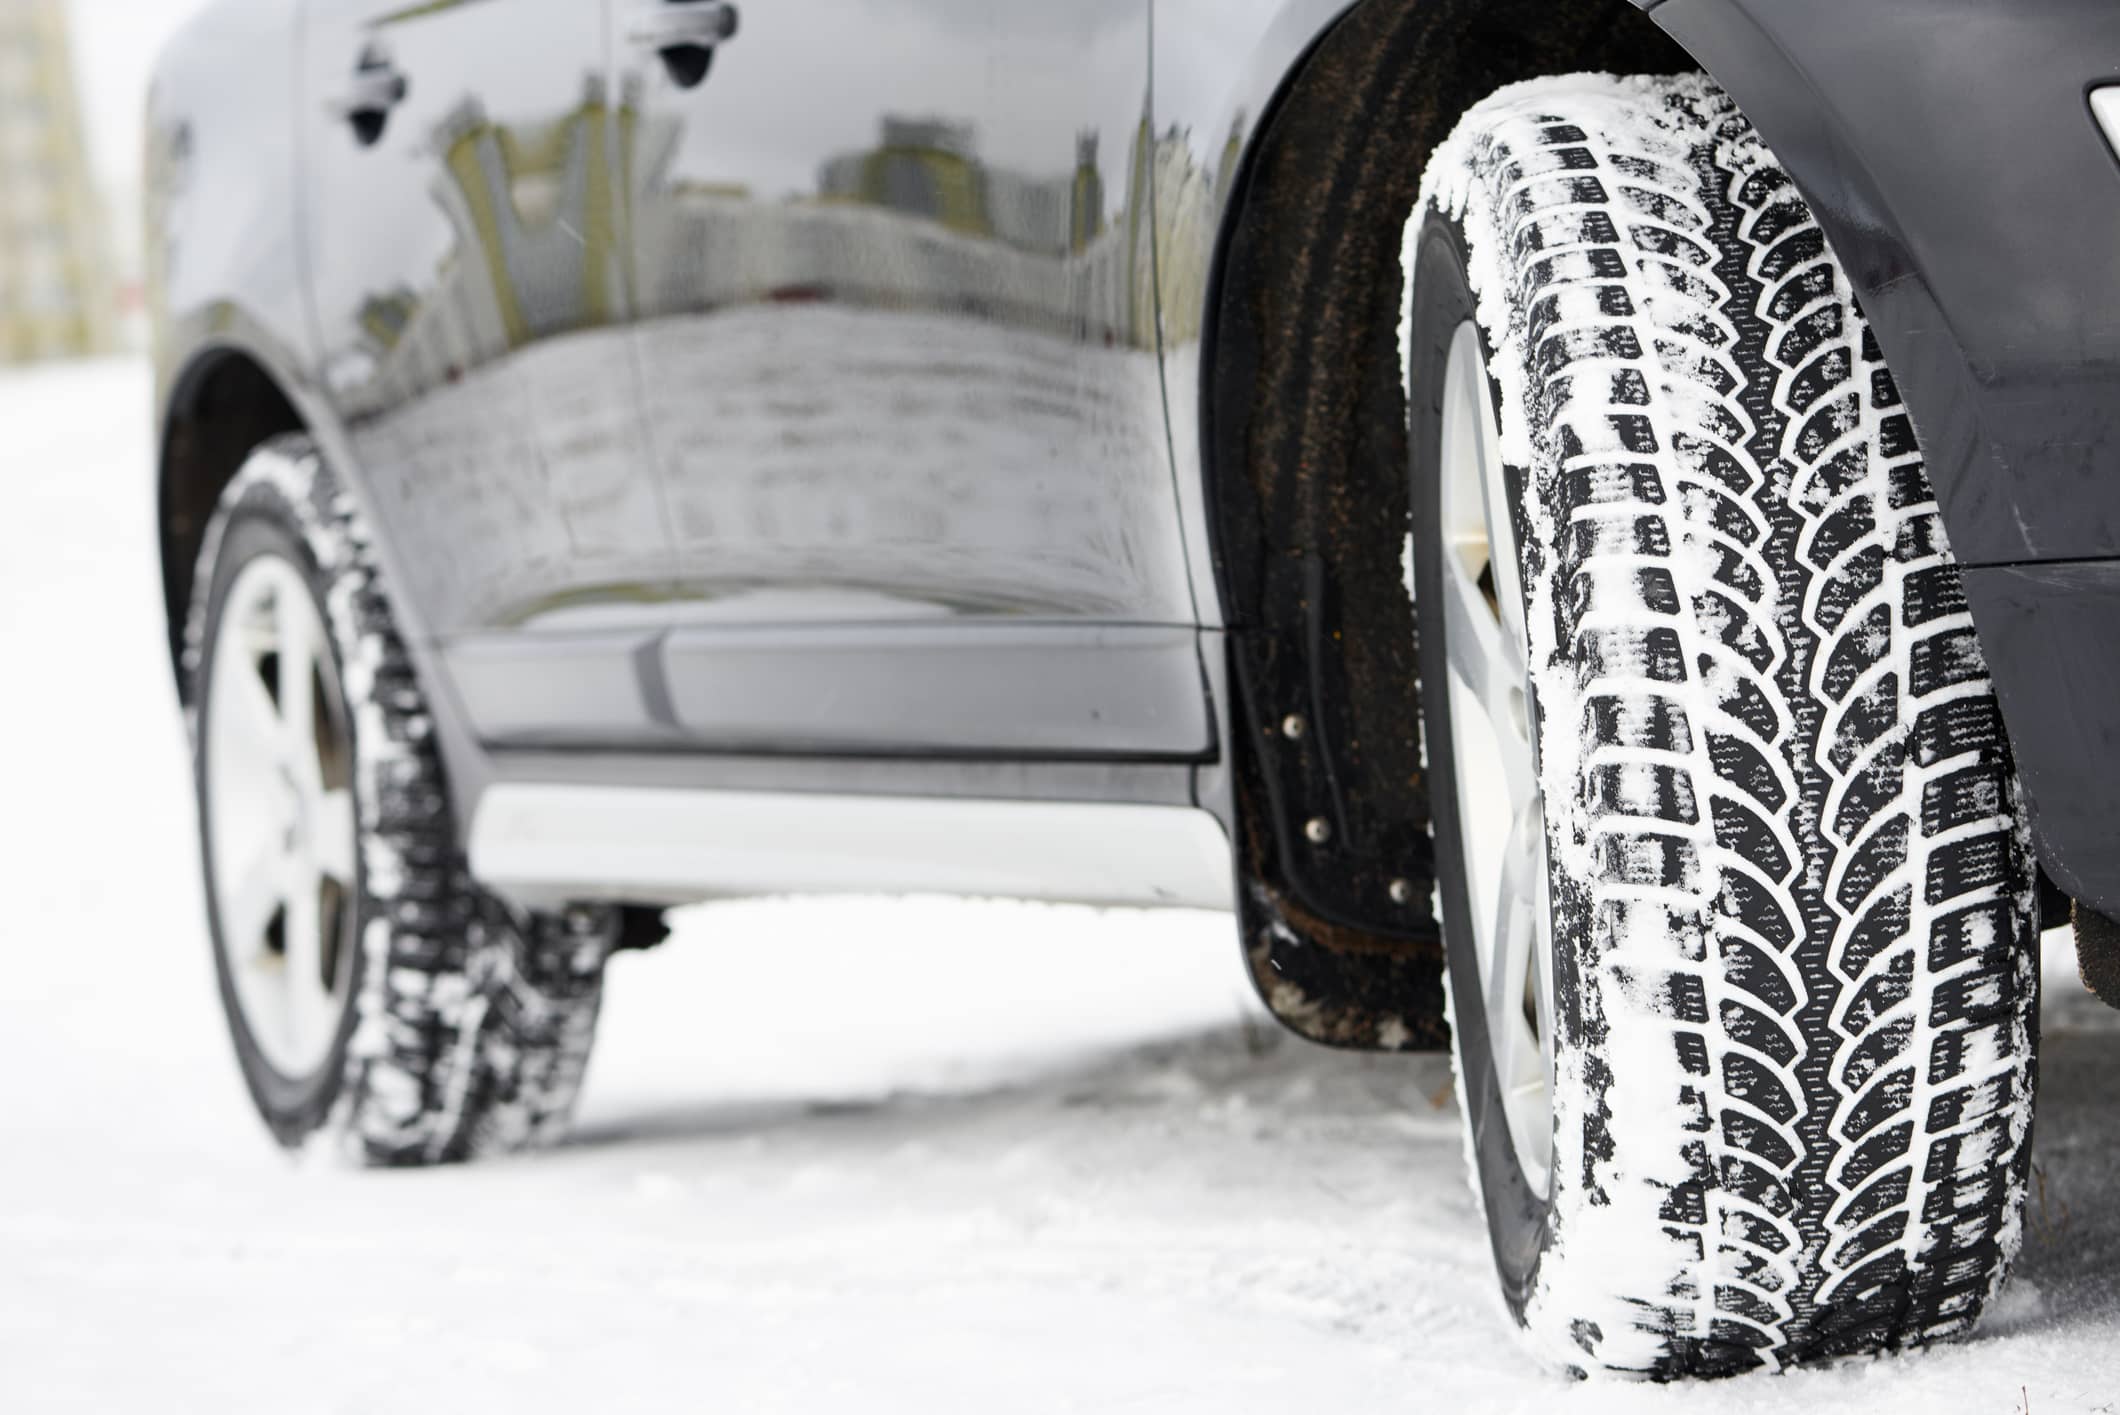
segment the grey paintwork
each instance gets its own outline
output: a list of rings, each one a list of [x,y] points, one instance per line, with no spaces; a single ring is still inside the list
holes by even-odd
[[[2120,80],[2120,7],[2103,0],[1870,0],[1665,0],[1652,15],[1728,89],[1805,191],[1863,299],[1918,428],[1957,556],[1968,565],[2120,557],[2120,172],[2086,105],[2089,86]]]
[[[744,694],[712,681],[741,660],[722,635],[804,629],[778,652],[784,685],[881,670],[863,625],[950,711],[847,719],[804,727],[805,743],[942,757],[966,741],[1001,756],[1096,753],[1104,703],[1157,728],[1127,740],[1179,763],[1225,739],[1217,595],[1201,472],[1203,331],[1234,182],[1276,96],[1343,0],[907,0],[889,7],[790,0],[750,10],[700,86],[687,88],[629,35],[634,6],[593,0],[219,0],[169,50],[152,101],[150,203],[160,405],[166,412],[210,359],[232,350],[269,372],[387,534],[384,552],[436,696],[462,805],[491,777],[551,768],[494,742],[742,753],[785,686]],[[1979,567],[2120,557],[2120,173],[2088,118],[2084,87],[2120,76],[2120,9],[2102,0],[1636,0],[1735,94],[1811,198],[1861,291],[1916,418],[1959,555]],[[2120,904],[2120,848],[2095,807],[2115,794],[2120,692],[2057,705],[2041,657],[2079,651],[2073,639],[2011,638],[2082,583],[1977,570],[1968,580],[2057,875],[2109,909]],[[408,86],[374,147],[360,147],[335,103],[376,36]],[[1174,633],[1206,643],[1195,674],[1156,670],[1145,690],[1119,655],[1082,655],[1083,636]],[[949,627],[1000,624],[1009,652],[949,647]],[[1007,704],[1008,721],[976,733],[964,721],[979,703]],[[566,691],[525,692],[535,668],[565,664]],[[1068,652],[1024,653],[1048,627]]]
[[[2041,858],[2063,887],[2110,915],[2120,910],[2120,690],[2110,559],[2120,556],[2120,168],[2091,117],[2086,91],[2120,79],[2120,8],[2106,0],[1664,0],[1651,14],[1728,89],[1800,184],[1856,286],[1915,422],[1955,553],[1972,569],[1967,590],[2028,792]]]
[[[733,751],[859,756],[901,754],[941,740],[960,756],[1143,758],[1187,759],[1211,756],[1217,741],[1201,679],[1198,634],[1189,627],[1032,623],[998,619],[971,625],[945,620],[908,623],[693,627],[641,636],[628,645],[640,672],[619,677],[597,671],[604,637],[548,635],[526,642],[495,637],[459,643],[449,658],[460,693],[490,745],[504,750],[614,747],[671,750],[705,738]]]
[[[395,560],[401,612],[435,658],[430,674],[447,680],[467,738],[493,739],[476,675],[452,673],[457,643],[501,634],[532,664],[565,668],[538,691],[509,699],[513,714],[585,731],[603,720],[569,721],[596,697],[620,697],[635,685],[629,635],[656,629],[675,576],[665,519],[637,411],[637,387],[624,349],[631,316],[618,241],[616,136],[622,127],[607,94],[610,37],[603,0],[485,0],[429,8],[390,0],[302,0],[301,182],[297,197],[317,332],[316,376],[348,441],[356,480]],[[357,133],[340,97],[360,67],[380,63],[404,81],[403,99],[383,114],[378,137]],[[552,636],[543,621],[594,613],[597,633]]]
[[[636,361],[681,570],[674,614],[724,624],[847,624],[922,617],[1177,624],[1193,622],[1156,363],[1151,137],[1148,126],[1149,5],[1143,0],[908,0],[749,5],[704,82],[684,88],[651,49],[619,45],[614,82],[629,126],[624,222],[637,304]]]
[[[223,350],[237,351],[267,369],[307,414],[324,413],[306,375],[314,363],[294,194],[299,171],[297,138],[296,9],[291,5],[222,2],[190,23],[162,55],[148,103],[145,208],[147,273],[155,291],[156,409],[164,421],[181,386]]]
[[[2109,918],[2120,917],[2120,879],[2115,878],[2120,845],[2114,776],[2120,757],[2120,573],[2120,561],[2047,563],[1969,570],[1965,577],[1967,593],[1999,691],[2020,775],[2033,807],[2033,824],[2048,871],[2065,892],[2092,905]]]
[[[1346,0],[1157,0],[1154,82],[1159,151],[1159,291],[1163,317],[1163,365],[1177,487],[1184,508],[1198,607],[1206,626],[1223,628],[1223,597],[1215,578],[1203,458],[1211,432],[1203,425],[1201,399],[1217,256],[1243,166],[1278,94],[1318,38],[1350,7]]]

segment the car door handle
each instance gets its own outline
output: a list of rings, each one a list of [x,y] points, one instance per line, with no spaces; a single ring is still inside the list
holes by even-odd
[[[657,51],[674,85],[690,89],[705,81],[718,46],[734,38],[738,30],[738,8],[725,0],[667,0],[639,11],[628,35],[633,42]]]
[[[360,55],[350,87],[331,107],[351,125],[357,142],[364,147],[372,146],[380,140],[387,125],[389,114],[409,94],[409,82],[383,49],[372,45]]]

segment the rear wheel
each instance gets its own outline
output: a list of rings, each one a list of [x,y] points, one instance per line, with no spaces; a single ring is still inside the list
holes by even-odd
[[[563,917],[517,912],[476,886],[458,849],[446,782],[420,689],[360,521],[307,440],[285,437],[257,451],[223,494],[206,540],[188,632],[197,788],[219,986],[243,1073],[261,1117],[285,1145],[324,1136],[367,1164],[429,1164],[552,1140],[562,1131],[581,1085],[600,1000],[602,967],[619,929],[612,910],[575,910]]]
[[[1408,248],[1416,602],[1461,1099],[1504,1296],[1541,1349],[1558,1361],[1660,1375],[1711,1374],[1927,1342],[1971,1327],[2016,1250],[2028,1164],[2036,1017],[2035,873],[1996,705],[1909,423],[1872,337],[1808,209],[1732,104],[1706,80],[1584,78],[1511,89],[1475,109],[1433,162]]]

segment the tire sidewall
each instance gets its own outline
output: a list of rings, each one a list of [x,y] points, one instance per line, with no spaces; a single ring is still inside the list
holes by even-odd
[[[1515,1153],[1489,1038],[1463,853],[1445,626],[1441,615],[1424,615],[1420,622],[1419,656],[1428,776],[1436,841],[1437,881],[1446,951],[1453,1041],[1461,1104],[1468,1129],[1469,1160],[1482,1202],[1505,1301],[1520,1320],[1530,1298],[1551,1230],[1552,1191],[1538,1192],[1530,1186]],[[1414,252],[1407,361],[1414,595],[1416,604],[1443,603],[1441,426],[1444,373],[1452,341],[1463,322],[1477,318],[1464,233],[1457,222],[1431,209],[1423,214]],[[1494,356],[1482,327],[1481,348],[1490,369]],[[1489,382],[1500,421],[1500,390]],[[1557,987],[1562,958],[1553,959]]]
[[[346,655],[330,610],[330,577],[316,561],[298,509],[270,479],[249,480],[221,512],[221,523],[210,537],[212,570],[196,621],[199,633],[193,698],[196,720],[193,760],[205,897],[218,989],[247,1089],[277,1141],[295,1147],[325,1124],[342,1092],[368,964],[363,940],[376,909],[367,889],[363,843],[369,829],[359,791],[352,791],[356,847],[346,1004],[325,1059],[306,1076],[287,1076],[269,1061],[255,1038],[239,998],[220,918],[213,853],[213,802],[210,787],[210,703],[226,598],[243,570],[262,558],[275,557],[296,568],[319,616],[333,663],[336,712],[353,754],[355,778],[359,780],[361,751],[357,717],[346,700]]]

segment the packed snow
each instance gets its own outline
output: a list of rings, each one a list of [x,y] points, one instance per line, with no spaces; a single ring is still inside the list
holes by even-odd
[[[0,1158],[0,1409],[12,1411],[513,1409],[1375,1411],[2100,1412],[2120,1411],[2120,1107],[2120,1028],[2071,984],[2065,948],[2050,959],[2036,1192],[2025,1257],[2001,1312],[1972,1343],[1936,1352],[1688,1390],[1567,1382],[1528,1360],[1494,1298],[1443,1060],[1346,1057],[1282,1038],[1247,996],[1228,918],[930,901],[744,902],[684,913],[664,950],[617,960],[598,1058],[574,1142],[547,1155],[453,1171],[371,1175],[283,1158],[252,1119],[222,1028],[202,921],[185,743],[166,674],[152,525],[147,375],[139,365],[107,362],[0,380],[0,556],[1,895],[10,906],[0,1036],[10,1114]]]

